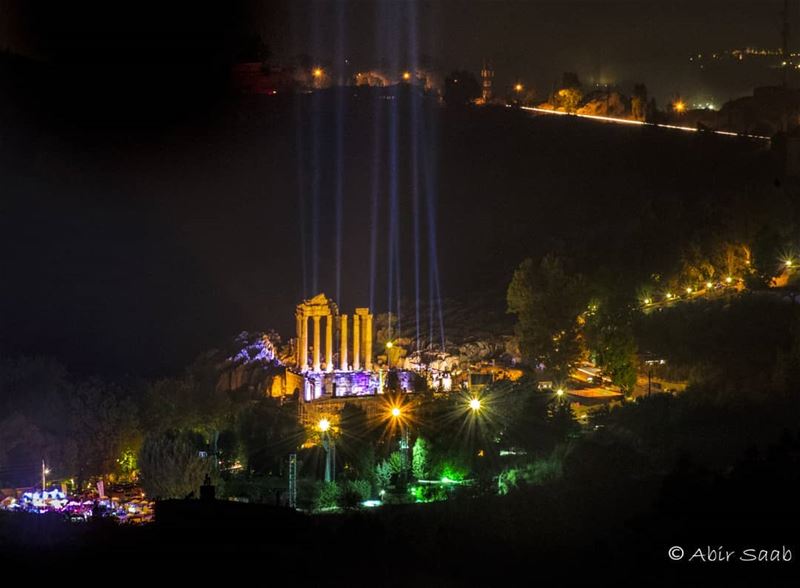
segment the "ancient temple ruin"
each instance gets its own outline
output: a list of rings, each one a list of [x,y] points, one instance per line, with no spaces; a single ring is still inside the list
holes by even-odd
[[[339,371],[343,372],[360,370],[371,371],[373,352],[373,317],[368,308],[356,308],[352,318],[352,364],[348,364],[348,315],[344,314],[339,315],[337,305],[321,293],[308,300],[304,301],[296,307],[297,366],[301,373],[325,371],[329,373],[335,370],[333,349],[334,345],[334,327],[338,323],[339,352],[338,357]],[[311,346],[311,365],[309,365],[309,318],[313,323],[313,340]],[[325,319],[325,330],[324,367],[322,361],[321,324]]]
[[[337,304],[321,293],[296,306],[296,343],[295,358],[297,371],[305,376],[304,400],[309,401],[325,397],[355,396],[370,395],[380,393],[381,374],[373,370],[373,317],[368,308],[356,308],[351,318],[346,314],[339,314]],[[325,331],[325,344],[323,350],[322,341],[323,319]],[[338,341],[338,355],[334,356],[335,341]]]

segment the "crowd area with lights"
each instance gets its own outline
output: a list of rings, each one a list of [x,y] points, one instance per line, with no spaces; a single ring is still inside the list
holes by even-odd
[[[104,486],[101,481],[94,490],[80,492],[75,489],[69,489],[66,483],[44,489],[21,489],[3,497],[0,501],[0,510],[4,511],[42,515],[59,515],[69,522],[80,523],[102,518],[125,524],[140,524],[152,522],[154,515],[154,502],[146,499],[140,488],[132,488],[125,491],[110,491],[108,496],[103,490]]]

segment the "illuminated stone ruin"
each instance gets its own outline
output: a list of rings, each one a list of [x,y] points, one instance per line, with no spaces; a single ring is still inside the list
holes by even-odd
[[[337,322],[339,327],[339,352],[338,356],[339,370],[343,372],[364,370],[372,372],[373,362],[373,317],[368,308],[356,308],[352,318],[352,364],[348,363],[349,322],[346,314],[339,315],[337,305],[323,294],[319,294],[301,303],[296,307],[297,367],[303,373],[324,371],[330,373],[336,369],[333,358],[334,336],[334,327]],[[321,324],[324,317],[325,324],[324,366],[322,362]],[[312,341],[309,341],[309,318],[313,321]],[[311,364],[309,365],[309,343],[311,343]]]
[[[373,371],[373,317],[368,308],[356,308],[351,318],[345,314],[339,314],[337,305],[321,293],[296,306],[296,368],[305,378],[304,400],[309,401],[323,397],[372,395],[380,392],[380,375]],[[338,357],[334,358],[334,335],[338,328]],[[321,331],[324,318],[325,344],[323,349]],[[309,318],[312,322],[309,328]]]

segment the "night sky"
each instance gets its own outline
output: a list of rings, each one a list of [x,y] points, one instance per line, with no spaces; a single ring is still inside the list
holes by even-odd
[[[114,9],[74,2],[58,8],[40,3],[2,1],[0,7],[0,46],[29,60],[3,59],[0,83],[0,354],[52,354],[77,371],[154,374],[175,371],[195,354],[244,329],[280,328],[288,336],[292,323],[292,304],[303,295],[302,271],[298,266],[298,128],[312,133],[303,117],[317,107],[328,122],[325,103],[314,107],[290,102],[243,106],[227,98],[227,67],[235,59],[241,39],[256,31],[264,36],[278,62],[303,52],[330,63],[337,53],[336,22],[343,23],[342,51],[358,68],[405,60],[402,42],[386,45],[386,23],[405,21],[404,3],[344,2],[221,3],[209,9],[192,3],[165,9],[162,3],[116,3]],[[420,2],[415,20],[420,52],[442,73],[459,67],[477,71],[484,55],[493,59],[500,85],[518,77],[547,93],[562,71],[577,71],[585,81],[644,82],[661,101],[674,93],[709,93],[721,100],[751,90],[733,83],[711,88],[685,62],[690,53],[751,45],[777,47],[780,2]],[[367,190],[372,115],[367,107],[348,118],[346,170],[348,240],[345,246],[345,306],[363,305],[367,286],[360,269],[367,247],[361,198]],[[441,251],[446,297],[463,293],[464,264],[451,240]],[[453,191],[442,196],[443,217],[458,202]],[[519,191],[536,185],[537,178],[523,178]],[[328,145],[330,126],[317,129]],[[473,216],[457,227],[475,229]],[[502,259],[503,271],[517,259]]]

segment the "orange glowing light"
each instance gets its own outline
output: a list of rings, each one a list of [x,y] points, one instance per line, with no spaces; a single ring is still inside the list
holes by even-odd
[[[678,100],[673,103],[673,110],[677,113],[681,113],[685,112],[687,107],[685,102],[682,101],[682,100]]]

